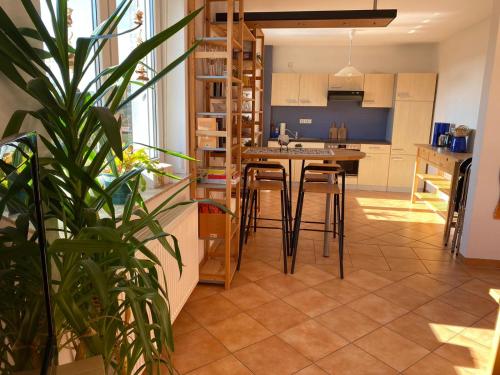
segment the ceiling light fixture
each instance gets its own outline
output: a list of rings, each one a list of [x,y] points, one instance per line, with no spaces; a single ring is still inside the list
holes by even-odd
[[[351,29],[349,33],[349,37],[350,41],[349,46],[349,56],[348,65],[343,68],[335,74],[335,76],[340,77],[353,77],[360,76],[363,74],[353,66],[351,65],[352,49],[352,43],[355,32],[356,31]]]
[[[425,24],[430,22],[430,19],[425,19],[421,22]]]
[[[413,34],[417,31],[413,29],[413,30],[408,31],[409,34]]]

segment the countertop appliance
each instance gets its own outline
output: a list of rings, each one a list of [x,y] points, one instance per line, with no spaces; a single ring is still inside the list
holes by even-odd
[[[351,160],[349,161],[337,161],[336,163],[340,165],[346,172],[346,176],[357,177],[359,170],[359,160]],[[361,144],[336,143],[335,143],[326,143],[325,146],[326,149],[347,149],[351,150],[360,151],[361,147]]]

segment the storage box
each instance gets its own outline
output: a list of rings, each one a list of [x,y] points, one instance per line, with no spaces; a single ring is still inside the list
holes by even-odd
[[[217,122],[216,118],[197,118],[197,129],[207,131],[217,131]],[[202,148],[217,148],[218,146],[217,137],[213,136],[198,136],[198,146]]]
[[[199,203],[199,239],[212,239],[225,238],[226,226],[226,214],[219,208],[214,205],[206,203]]]

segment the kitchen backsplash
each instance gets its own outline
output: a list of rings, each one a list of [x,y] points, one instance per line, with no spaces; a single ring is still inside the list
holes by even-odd
[[[313,138],[328,138],[329,130],[332,123],[336,122],[338,128],[343,121],[348,129],[348,138],[364,140],[382,140],[386,139],[386,132],[388,125],[390,109],[386,108],[362,108],[361,103],[352,101],[334,101],[330,100],[327,107],[271,107],[271,121],[266,123],[264,134],[265,139],[269,139],[270,127],[270,122],[279,127],[279,122],[287,122],[287,128],[294,132],[298,131],[300,137]],[[312,119],[312,124],[299,124],[299,119]]]

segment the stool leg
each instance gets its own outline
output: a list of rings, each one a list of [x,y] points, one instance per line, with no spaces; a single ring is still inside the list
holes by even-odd
[[[246,220],[246,207],[248,203],[247,194],[250,194],[247,190],[248,166],[244,170],[243,188],[242,193],[242,204],[240,224],[240,236],[239,241],[238,256],[237,269],[239,272],[241,263],[245,232]]]
[[[337,226],[337,213],[338,199],[337,201],[338,195],[335,194],[334,196],[333,203],[333,236],[334,240],[336,238]]]
[[[255,194],[254,201],[255,199],[254,206],[254,225],[253,229],[255,234],[257,230],[257,223],[258,205],[258,194],[260,194],[260,192],[258,192]]]
[[[245,244],[247,243],[249,234],[251,228],[252,222],[252,218],[254,215],[254,204],[256,204],[256,199],[255,201],[256,194],[256,190],[253,190],[250,197],[250,202],[249,217],[248,224],[246,224],[245,239]]]
[[[341,193],[342,195],[341,199],[341,203],[339,219],[339,268],[340,278],[343,279],[344,277],[343,259],[344,253],[344,231],[345,209],[345,171],[342,174],[342,188]]]
[[[286,202],[284,194],[284,191],[280,191],[281,198],[280,202],[281,202],[282,234],[282,242],[284,269],[284,273],[287,274],[287,261],[288,245],[288,241],[287,236],[288,238],[287,229],[287,218],[285,213],[286,207]]]
[[[292,242],[292,253],[293,255],[292,260],[291,273],[294,274],[297,252],[298,244],[302,212],[304,195],[304,167],[305,161],[303,161],[302,164],[300,183],[296,211],[295,219],[294,224]]]
[[[285,170],[283,170],[283,177],[282,181],[283,185],[283,194],[285,206],[286,229],[287,249],[287,256],[292,256],[292,232],[291,211],[290,202],[287,189],[287,185],[286,174]]]

